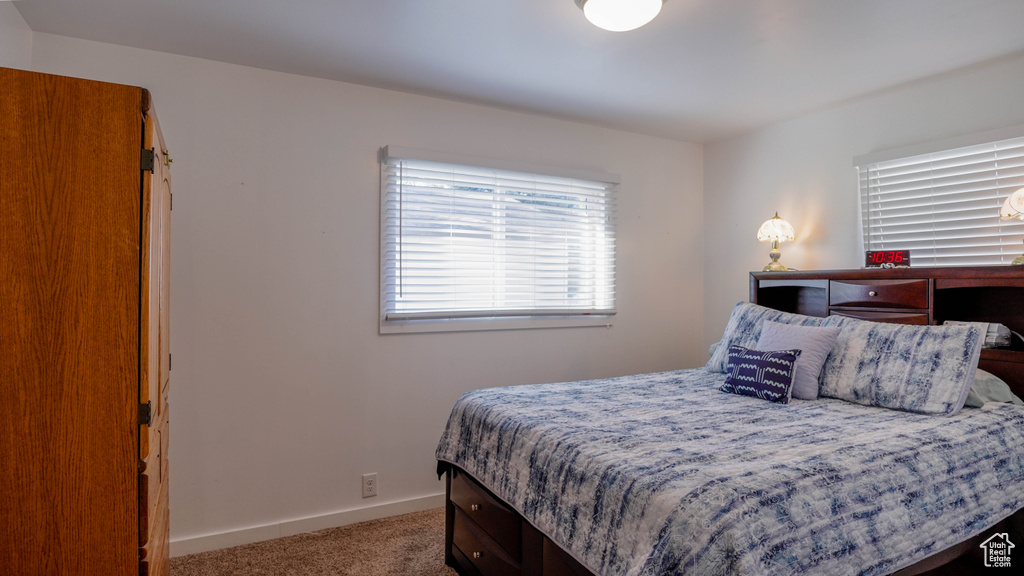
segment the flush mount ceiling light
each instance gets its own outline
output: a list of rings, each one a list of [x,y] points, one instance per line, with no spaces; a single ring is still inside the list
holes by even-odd
[[[632,30],[641,27],[655,18],[661,10],[664,0],[575,0],[576,4],[582,9],[587,19],[593,24],[603,29],[616,32]]]

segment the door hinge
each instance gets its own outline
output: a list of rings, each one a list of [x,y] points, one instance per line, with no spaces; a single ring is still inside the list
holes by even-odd
[[[140,162],[141,170],[144,171],[153,172],[155,164],[155,153],[153,149],[141,149]]]
[[[168,358],[168,371],[171,371],[172,361],[172,354],[169,353]]]
[[[151,425],[152,415],[152,407],[151,402],[147,402],[144,404],[139,404],[139,426],[144,425],[148,426]]]

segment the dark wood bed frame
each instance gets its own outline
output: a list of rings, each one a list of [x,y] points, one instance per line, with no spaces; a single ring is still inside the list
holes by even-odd
[[[1002,323],[1017,333],[1024,334],[1024,266],[872,269],[798,272],[755,272],[750,274],[750,301],[773,309],[815,316],[842,315],[876,321],[916,324],[940,324],[948,320]],[[464,576],[595,576],[587,569],[469,475],[455,466],[442,463],[446,471],[446,563]],[[984,533],[894,573],[898,576],[922,576],[987,574],[981,560],[979,544],[997,532],[1009,532],[1011,541],[1024,543],[1024,510],[1020,510]],[[1018,396],[1024,397],[1024,341],[1014,334],[1010,347],[983,350],[978,366],[1004,379]]]

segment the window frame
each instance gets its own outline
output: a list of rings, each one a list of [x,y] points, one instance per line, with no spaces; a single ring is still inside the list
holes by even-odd
[[[491,170],[515,172],[604,183],[610,188],[608,201],[611,207],[607,224],[612,234],[611,260],[613,277],[617,277],[615,264],[616,258],[614,205],[617,185],[621,182],[619,176],[605,172],[500,160],[460,154],[456,154],[389,145],[381,148],[378,155],[380,204],[378,313],[380,334],[553,328],[610,327],[616,313],[615,304],[616,291],[612,282],[612,307],[607,310],[584,312],[568,312],[564,314],[543,311],[535,314],[526,311],[522,314],[503,311],[496,315],[463,317],[458,311],[442,317],[420,318],[407,318],[400,312],[398,318],[388,318],[388,263],[386,218],[387,214],[387,183],[388,161],[402,159],[466,166]]]
[[[998,249],[993,246],[991,255],[959,255],[921,254],[921,248],[910,247],[913,267],[999,266],[1008,264],[1024,250],[1024,224],[1012,221],[999,221],[999,208],[1008,195],[1024,184],[1024,174],[1019,164],[1010,168],[1009,175],[981,191],[957,192],[975,204],[950,212],[963,214],[963,220],[953,224],[946,215],[946,229],[940,219],[932,220],[930,229],[921,233],[949,237],[938,239],[943,251],[956,249],[958,244],[969,244],[972,239],[983,244],[984,238],[998,239]],[[869,171],[879,165],[922,162],[928,157],[939,158],[938,162],[944,162],[947,156],[955,157],[962,153],[961,149],[976,147],[991,147],[993,152],[1007,141],[1024,138],[1024,124],[1004,128],[975,133],[937,141],[857,156],[853,161],[857,182],[858,206],[858,239],[862,251],[908,248],[906,244],[891,239],[877,243],[870,241],[868,226],[872,218],[870,213],[879,211],[868,204]],[[942,205],[941,193],[934,190],[949,185],[954,191],[963,186],[953,176],[944,176],[938,185],[931,186],[929,198],[937,205]],[[968,217],[971,211],[986,211],[982,219]],[[1003,170],[993,158],[991,170]],[[963,226],[968,219],[977,223],[973,226]],[[969,253],[973,247],[966,246],[961,249]],[[982,200],[982,195],[990,193],[992,197]],[[998,231],[985,233],[985,229]],[[1019,151],[1014,157],[1021,158]],[[947,230],[953,226],[957,231]],[[992,261],[998,258],[1001,262]]]

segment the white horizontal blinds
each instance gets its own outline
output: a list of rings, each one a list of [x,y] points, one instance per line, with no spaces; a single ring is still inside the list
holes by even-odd
[[[406,158],[385,158],[382,177],[383,313],[386,320],[599,314],[614,314],[615,261],[613,184],[607,183]]]
[[[858,166],[865,250],[911,249],[913,266],[1005,265],[1021,254],[1024,237],[1024,223],[1017,221],[1000,221],[999,209],[1009,194],[1024,185],[1024,137]]]

